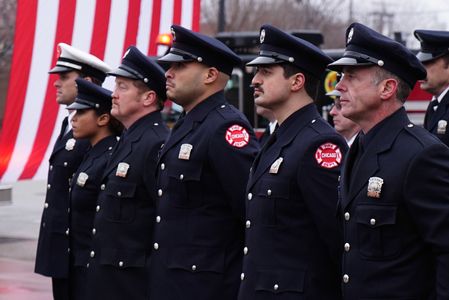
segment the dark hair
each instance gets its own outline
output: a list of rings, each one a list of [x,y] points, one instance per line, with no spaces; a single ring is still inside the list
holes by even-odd
[[[152,90],[152,89],[145,84],[145,83],[140,80],[132,80],[133,85],[137,88],[138,88],[139,92],[142,93]],[[161,99],[157,93],[155,91],[156,95],[156,98],[159,110],[162,110],[164,106],[164,100],[166,99],[161,100]]]
[[[88,77],[93,81],[91,82],[97,85],[102,86],[103,81],[102,81],[97,78],[90,75],[87,75],[81,72],[77,71],[80,77],[84,79],[84,78]]]
[[[283,63],[279,65],[283,68],[284,72],[283,74],[286,79],[297,73],[301,73],[304,75],[305,79],[305,83],[304,87],[308,95],[314,100],[317,98],[319,90],[318,91],[320,80],[316,78],[309,73],[303,70],[296,66],[289,63]]]
[[[113,135],[120,136],[122,132],[124,127],[122,123],[117,120],[116,118],[111,115],[110,111],[110,107],[106,107],[102,106],[100,108],[96,109],[94,109],[95,113],[98,117],[104,114],[108,114],[110,118],[108,125],[108,129],[112,132]]]

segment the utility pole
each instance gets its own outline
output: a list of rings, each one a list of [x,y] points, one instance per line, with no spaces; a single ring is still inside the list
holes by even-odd
[[[373,24],[374,29],[383,34],[387,36],[391,36],[393,30],[392,29],[393,25],[394,13],[391,13],[387,12],[385,2],[378,2],[374,4],[381,9],[380,10],[374,11],[369,14],[372,18]]]
[[[218,15],[218,26],[217,30],[218,32],[222,32],[225,31],[226,23],[225,4],[225,0],[219,0]]]

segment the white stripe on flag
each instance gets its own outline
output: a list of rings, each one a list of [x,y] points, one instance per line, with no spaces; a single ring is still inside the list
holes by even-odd
[[[174,0],[165,0],[161,2],[161,15],[160,22],[159,33],[170,33],[170,28],[173,22],[173,18]],[[157,51],[157,55],[163,55],[166,50],[166,46],[158,46]]]
[[[150,33],[152,17],[152,12],[153,0],[141,0],[141,7],[139,19],[139,24],[136,42],[136,46],[139,50],[145,54],[148,53]]]
[[[3,182],[16,181],[23,170],[32,149],[42,112],[48,78],[48,71],[51,67],[51,63],[53,50],[53,42],[55,37],[58,7],[58,0],[42,0],[38,2],[36,26],[36,30],[34,38],[33,56],[31,64],[29,77],[26,96],[19,129],[13,153],[7,169],[2,179]]]
[[[127,27],[127,21],[129,5],[129,1],[117,0],[113,0],[111,4],[111,11],[109,20],[108,33],[106,44],[104,60],[107,64],[113,68],[116,68],[120,64],[124,47],[124,43]],[[103,85],[106,88],[112,90],[114,86],[115,78],[113,77],[107,77]]]
[[[182,3],[181,22],[181,26],[188,28],[192,28],[193,12],[193,0],[183,0]]]

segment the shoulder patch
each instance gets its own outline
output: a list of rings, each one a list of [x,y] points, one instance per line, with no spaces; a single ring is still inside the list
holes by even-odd
[[[229,127],[228,127],[225,134],[225,138],[228,143],[232,146],[238,148],[242,148],[246,146],[249,142],[250,138],[250,136],[245,128],[239,125],[235,124]]]
[[[331,169],[336,167],[340,165],[341,164],[342,156],[340,148],[335,144],[329,142],[323,144],[318,147],[315,153],[315,158],[319,166],[323,168]]]

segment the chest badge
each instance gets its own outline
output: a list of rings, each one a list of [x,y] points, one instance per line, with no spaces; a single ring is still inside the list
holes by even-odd
[[[274,161],[270,168],[269,173],[272,174],[277,174],[279,171],[279,169],[283,161],[283,157],[280,157]]]
[[[89,177],[88,174],[84,173],[85,172],[80,172],[77,179],[77,182],[76,182],[78,186],[83,187],[84,187]]]
[[[381,191],[384,181],[382,178],[378,177],[370,177],[368,183],[367,192],[367,196],[369,197],[376,198],[380,198]]]
[[[68,139],[65,145],[65,149],[68,151],[72,151],[73,150],[76,143],[76,140],[74,138],[70,138],[69,141]]]
[[[125,178],[127,175],[128,170],[130,166],[129,164],[124,162],[120,162],[117,167],[116,176]]]
[[[190,159],[190,155],[193,148],[194,147],[190,144],[182,144],[178,155],[178,158],[182,160],[188,160]]]
[[[438,122],[437,129],[437,133],[440,134],[444,134],[446,133],[447,121],[445,120],[439,120]]]

